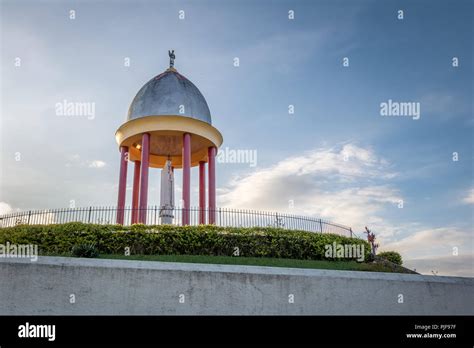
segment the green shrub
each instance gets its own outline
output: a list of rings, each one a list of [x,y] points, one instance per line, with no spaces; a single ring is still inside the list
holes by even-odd
[[[25,244],[37,244],[41,254],[69,254],[75,245],[94,244],[98,253],[105,254],[124,254],[125,248],[129,248],[131,254],[158,255],[197,255],[232,256],[238,250],[239,256],[321,260],[325,258],[325,245],[334,243],[343,244],[359,244],[364,245],[365,257],[369,256],[370,249],[368,243],[364,240],[337,235],[288,230],[277,228],[235,228],[204,225],[196,226],[185,226],[181,227],[168,225],[147,226],[138,224],[132,226],[87,224],[76,222],[52,225],[22,225],[0,229],[0,244],[10,243]]]
[[[387,251],[377,254],[378,258],[379,257],[394,263],[398,265],[402,265],[402,259],[401,255],[397,252],[393,251]]]
[[[89,243],[90,244],[85,243],[87,244],[82,244],[74,245],[71,250],[71,252],[72,256],[79,257],[97,257],[99,256],[99,252],[96,247],[95,244]]]

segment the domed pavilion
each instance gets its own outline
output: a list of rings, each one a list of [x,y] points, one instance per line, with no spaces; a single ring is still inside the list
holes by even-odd
[[[115,136],[120,152],[120,168],[117,210],[117,224],[124,224],[128,162],[134,162],[134,172],[132,194],[132,206],[131,223],[146,223],[148,196],[148,184],[149,168],[161,168],[163,172],[161,184],[162,202],[164,197],[174,194],[172,175],[175,169],[183,169],[182,194],[182,225],[190,225],[191,167],[199,166],[199,223],[205,224],[207,211],[207,223],[211,224],[215,223],[216,196],[216,179],[215,168],[216,154],[223,141],[222,135],[212,124],[211,114],[205,98],[196,86],[174,68],[174,51],[170,51],[170,67],[150,80],[138,91],[129,108],[126,122],[119,127]],[[159,208],[172,212],[174,208],[173,197],[169,197],[165,206]],[[208,196],[206,208],[206,163],[207,167]],[[162,217],[162,223],[168,221]]]

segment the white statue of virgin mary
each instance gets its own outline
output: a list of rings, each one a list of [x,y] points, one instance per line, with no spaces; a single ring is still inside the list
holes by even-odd
[[[172,224],[174,216],[174,176],[171,164],[171,160],[167,160],[162,170],[161,177],[161,182],[160,205],[160,216],[162,224]]]

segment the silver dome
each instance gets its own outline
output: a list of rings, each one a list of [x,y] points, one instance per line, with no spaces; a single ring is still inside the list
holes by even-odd
[[[128,120],[149,116],[172,115],[179,115],[196,119],[212,124],[210,112],[209,108],[205,99],[197,87],[189,80],[174,69],[170,68],[147,82],[139,91],[131,103],[128,113]]]

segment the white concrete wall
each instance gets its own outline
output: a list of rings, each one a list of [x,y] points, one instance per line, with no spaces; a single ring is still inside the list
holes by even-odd
[[[382,273],[280,268],[245,266],[215,265],[117,260],[41,257],[37,262],[21,259],[0,259],[0,315],[144,314],[167,315],[185,314],[226,315],[241,314],[262,315],[329,315],[338,314],[360,315],[405,314],[410,315],[441,314],[474,315],[474,278],[465,278]],[[179,304],[179,294],[185,295],[185,303]],[[75,294],[75,304],[70,303],[70,294]],[[289,294],[294,294],[294,303],[289,303]],[[398,303],[399,294],[403,294],[403,303]]]

